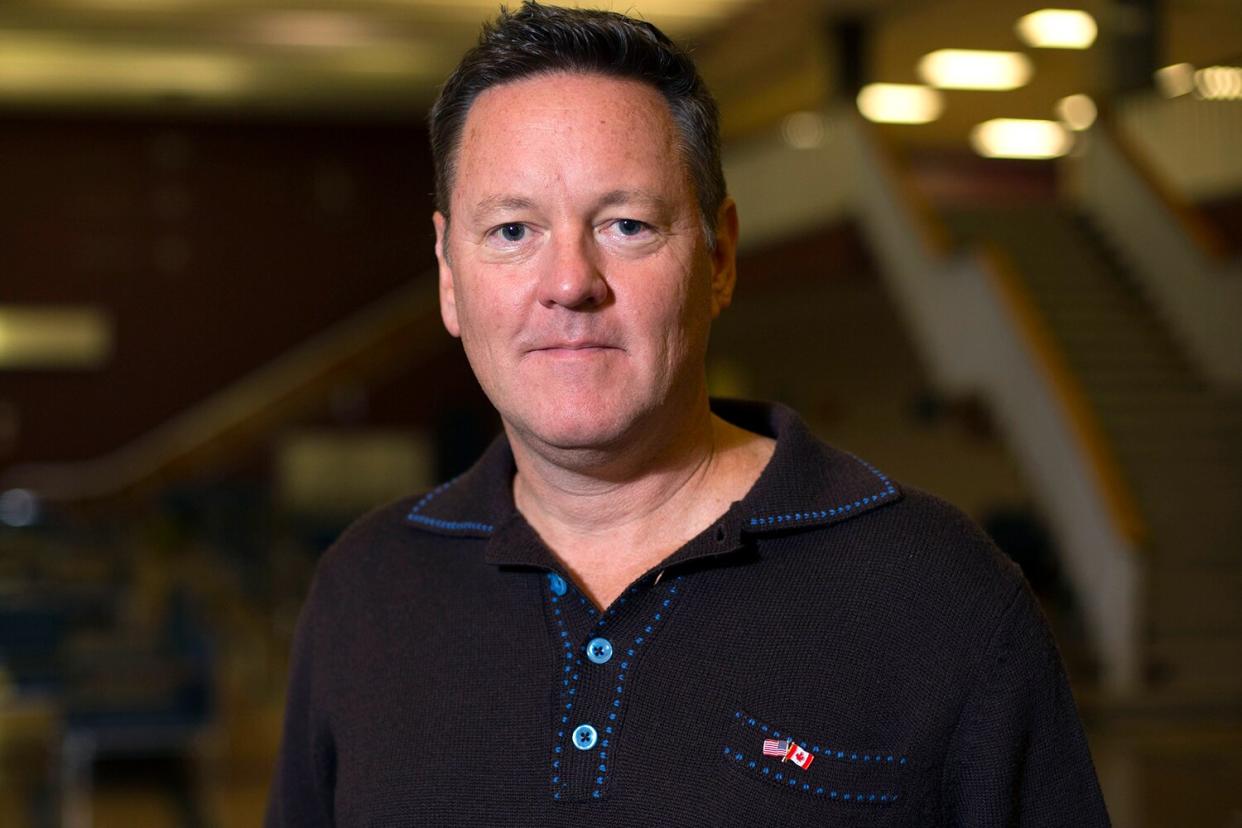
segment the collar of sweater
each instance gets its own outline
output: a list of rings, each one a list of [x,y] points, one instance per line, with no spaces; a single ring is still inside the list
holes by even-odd
[[[712,412],[737,426],[775,438],[778,443],[770,462],[745,497],[732,505],[703,535],[666,559],[660,569],[692,558],[725,553],[742,546],[744,536],[815,529],[835,524],[900,499],[900,489],[881,472],[853,455],[834,449],[816,438],[798,415],[784,405],[712,399]],[[421,531],[450,536],[486,538],[488,542],[486,559],[491,563],[558,569],[557,561],[514,506],[511,483],[516,469],[510,447],[502,434],[467,472],[420,498],[407,515],[407,524]]]

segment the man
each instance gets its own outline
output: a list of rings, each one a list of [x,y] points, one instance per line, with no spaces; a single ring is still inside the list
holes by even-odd
[[[502,417],[504,434],[472,469],[455,481],[362,518],[324,557],[298,628],[281,757],[268,814],[269,825],[1096,825],[1108,822],[1083,736],[1054,646],[1021,574],[957,511],[816,440],[792,411],[778,407],[708,401],[704,365],[710,324],[732,299],[738,220],[720,171],[715,107],[688,57],[651,26],[621,16],[527,5],[487,29],[444,88],[430,118],[437,169],[436,246],[443,318]]]

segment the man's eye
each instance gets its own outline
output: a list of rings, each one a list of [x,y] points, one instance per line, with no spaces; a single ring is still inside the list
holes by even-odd
[[[644,222],[632,219],[619,219],[615,225],[619,233],[624,236],[635,236],[641,233],[647,226]]]
[[[511,242],[517,242],[522,240],[526,236],[527,229],[524,224],[516,223],[502,225],[498,230],[499,234],[504,241]]]

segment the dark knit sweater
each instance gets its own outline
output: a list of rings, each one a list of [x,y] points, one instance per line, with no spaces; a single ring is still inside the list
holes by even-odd
[[[572,582],[512,503],[512,453],[500,439],[468,473],[431,493],[375,511],[347,531],[321,562],[297,630],[282,747],[269,805],[267,825],[590,825],[965,825],[1096,826],[1108,821],[1084,737],[1055,645],[1021,572],[959,511],[928,495],[899,488],[879,471],[816,440],[791,410],[751,404],[713,403],[724,419],[779,439],[773,459],[746,497],[600,612]],[[765,740],[791,741],[813,757],[807,769],[763,752]]]

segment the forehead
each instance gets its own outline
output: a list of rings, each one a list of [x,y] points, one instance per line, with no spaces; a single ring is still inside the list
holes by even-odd
[[[680,148],[679,135],[666,101],[658,91],[645,83],[593,74],[555,73],[520,79],[488,88],[476,98],[466,117],[457,155],[453,187],[454,200],[463,191],[528,186],[545,189],[550,186],[577,187],[592,184],[615,186],[626,182],[651,186],[659,182],[680,190],[690,181]]]

